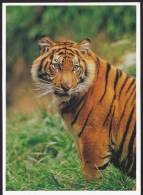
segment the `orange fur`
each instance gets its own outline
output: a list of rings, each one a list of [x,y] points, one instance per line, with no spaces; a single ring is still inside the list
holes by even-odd
[[[44,84],[41,86],[46,86],[46,81],[51,87],[54,93],[57,90],[58,99],[62,99],[59,104],[59,109],[63,117],[65,122],[75,137],[78,148],[81,161],[81,166],[86,178],[96,179],[102,176],[102,171],[108,164],[111,161],[129,175],[135,177],[136,169],[135,161],[136,159],[135,143],[136,145],[135,136],[136,132],[135,128],[136,120],[136,96],[135,79],[129,76],[125,73],[109,64],[97,56],[89,47],[90,44],[88,40],[83,41],[80,43],[69,41],[53,42],[46,39],[40,42],[42,49],[41,56],[34,61],[32,68],[32,76],[35,81]],[[38,75],[39,71],[43,72],[43,77]],[[53,76],[51,78],[45,76],[47,73]],[[42,77],[42,81],[38,80]]]

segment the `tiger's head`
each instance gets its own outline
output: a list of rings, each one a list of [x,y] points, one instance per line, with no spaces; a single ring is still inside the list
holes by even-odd
[[[95,63],[93,58],[90,54],[90,40],[87,39],[82,41],[79,43],[67,40],[64,41],[54,42],[48,37],[43,37],[37,42],[40,47],[40,55],[33,63],[31,71],[33,80],[34,80],[37,86],[41,91],[41,95],[45,95],[49,93],[53,93],[59,97],[63,97],[68,100],[72,97],[81,95],[87,92],[93,81],[95,76]]]

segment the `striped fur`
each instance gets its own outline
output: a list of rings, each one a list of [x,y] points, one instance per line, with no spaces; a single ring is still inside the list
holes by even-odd
[[[32,77],[44,95],[51,93],[55,94],[59,102],[59,109],[63,117],[65,122],[75,137],[81,161],[81,165],[86,178],[96,179],[102,176],[102,171],[109,163],[111,161],[124,172],[131,176],[135,177],[136,173],[136,86],[135,79],[98,57],[90,48],[89,40],[85,40],[80,43],[69,41],[63,41],[55,43],[47,38],[43,38],[39,43],[41,50],[41,54],[33,63],[31,73],[32,71]]]

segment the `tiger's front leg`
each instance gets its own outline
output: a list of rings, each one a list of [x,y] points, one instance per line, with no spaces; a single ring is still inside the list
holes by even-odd
[[[81,162],[81,167],[85,176],[85,177],[87,180],[92,179],[96,180],[102,177],[102,170],[104,170],[108,164],[110,160],[111,154],[109,147],[109,139],[107,135],[104,131],[96,131],[92,129],[85,129],[83,134],[79,137],[78,142],[78,149],[80,154]]]

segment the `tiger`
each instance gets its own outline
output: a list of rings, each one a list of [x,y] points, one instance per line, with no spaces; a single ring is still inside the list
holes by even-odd
[[[90,39],[85,39],[79,42],[68,40],[54,41],[45,35],[38,42],[40,53],[38,57],[33,62],[31,70],[32,78],[41,91],[43,95],[51,94],[57,99],[57,106],[60,114],[75,139],[77,150],[81,164],[81,170],[86,179],[97,180],[103,177],[104,171],[110,162],[127,175],[136,178],[136,81],[135,77],[129,75],[122,70],[112,65],[107,61],[98,56],[91,48],[91,43]]]

